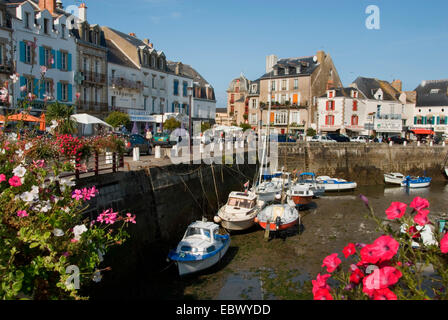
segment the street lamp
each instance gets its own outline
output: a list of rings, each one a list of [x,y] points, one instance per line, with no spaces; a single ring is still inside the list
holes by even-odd
[[[192,127],[192,102],[193,90],[193,86],[189,87],[187,87],[187,91],[189,98],[189,128],[190,146],[190,155],[192,152],[192,132],[193,134]]]

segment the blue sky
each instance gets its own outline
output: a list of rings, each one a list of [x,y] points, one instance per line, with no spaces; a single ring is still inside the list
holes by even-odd
[[[255,80],[265,72],[265,56],[275,54],[280,58],[314,55],[319,49],[331,54],[344,86],[349,85],[358,76],[373,77],[385,80],[402,79],[404,90],[414,90],[421,81],[448,78],[448,20],[446,16],[448,9],[448,0],[415,1],[393,0],[371,1],[360,0],[320,1],[278,0],[274,1],[252,0],[87,0],[89,22],[112,27],[126,33],[135,32],[140,39],[149,38],[157,50],[163,50],[169,60],[178,61],[192,65],[215,89],[219,107],[226,107],[226,92],[229,82],[243,73],[248,79]],[[380,30],[368,30],[364,24],[368,16],[365,12],[368,5],[377,5],[380,10]],[[65,7],[81,1],[63,0]]]

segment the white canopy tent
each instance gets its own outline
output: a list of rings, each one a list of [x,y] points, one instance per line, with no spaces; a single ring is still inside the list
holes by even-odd
[[[82,132],[84,136],[86,126],[94,125],[96,124],[105,126],[113,129],[113,127],[102,120],[100,119],[85,113],[81,114],[76,114],[71,116],[71,119],[77,122],[78,123],[83,125]]]

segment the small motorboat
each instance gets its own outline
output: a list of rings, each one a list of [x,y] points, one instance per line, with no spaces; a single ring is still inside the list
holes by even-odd
[[[293,201],[296,206],[303,206],[307,205],[312,202],[314,195],[314,193],[308,183],[296,183],[291,185],[291,186],[287,191],[287,196]]]
[[[307,184],[311,189],[314,194],[314,197],[318,197],[322,196],[325,192],[325,188],[322,182],[318,182],[314,173],[310,173],[304,172],[306,173],[301,173],[299,176],[298,183],[303,184]]]
[[[403,174],[399,173],[386,173],[388,174],[384,174],[384,179],[385,183],[390,184],[402,185],[401,184],[404,179],[405,181],[405,177]]]
[[[281,195],[282,189],[282,183],[277,181],[278,182],[268,181],[264,181],[260,183],[262,184],[257,185],[254,189],[254,191],[260,201],[269,202],[275,201],[278,196]]]
[[[432,178],[428,177],[414,177],[408,176],[401,182],[401,186],[403,187],[416,188],[422,188],[430,186],[430,184],[432,180]]]
[[[297,209],[293,207],[288,204],[274,204],[264,208],[256,217],[255,222],[259,224],[263,229],[271,231],[284,230],[289,228],[297,224],[299,220],[299,213]]]
[[[175,250],[173,250],[169,253],[168,258],[177,264],[180,276],[200,271],[208,268],[216,264],[226,253],[230,245],[230,235],[220,235],[218,232],[220,226],[212,222],[196,221],[189,225],[182,239]]]
[[[326,176],[320,176],[316,178],[316,182],[320,182],[324,185],[325,191],[343,191],[352,190],[356,188],[358,183],[354,182],[349,182],[343,179],[333,178]]]
[[[222,227],[228,230],[247,230],[255,224],[254,219],[260,211],[265,205],[265,201],[258,201],[258,196],[253,192],[230,192],[226,205],[220,208],[214,219],[215,223],[221,223]]]

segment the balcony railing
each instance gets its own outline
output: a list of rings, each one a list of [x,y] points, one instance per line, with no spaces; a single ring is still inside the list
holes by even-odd
[[[77,102],[76,106],[77,106],[79,110],[92,111],[108,111],[108,103],[106,102],[85,101],[80,100],[82,101]]]
[[[106,83],[106,74],[94,72],[92,71],[84,71],[83,73],[84,77],[84,81],[97,83],[104,84]]]
[[[143,83],[140,81],[136,81],[128,79],[121,77],[110,77],[110,82],[111,86],[115,88],[119,88],[134,89],[139,91],[143,90]]]
[[[0,65],[0,73],[5,73],[10,74],[12,70],[11,66],[7,65]]]

